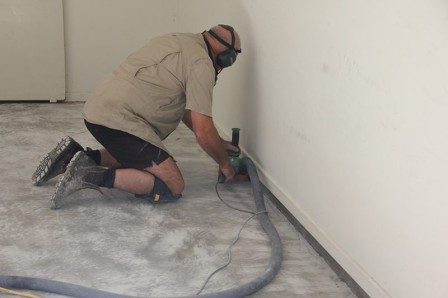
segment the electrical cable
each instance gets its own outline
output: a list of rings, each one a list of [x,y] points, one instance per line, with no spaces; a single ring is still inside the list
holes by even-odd
[[[232,209],[242,212],[251,214],[255,214],[255,212],[238,208],[233,206],[229,204],[224,200],[222,198],[219,193],[218,189],[219,181],[217,181],[215,185],[215,191],[219,199],[227,206]]]
[[[226,263],[227,264],[225,264],[218,268],[209,275],[201,288],[197,293],[196,295],[199,295],[205,288],[210,279],[217,273],[228,266],[231,263],[232,259],[232,254],[231,250],[234,245],[236,244],[240,237],[240,235],[246,224],[253,218],[258,215],[262,213],[267,213],[267,211],[261,211],[256,213],[255,213],[247,219],[246,220],[240,229],[237,235],[233,241],[230,245],[227,250],[228,259]]]
[[[227,250],[228,259],[226,263],[218,268],[209,275],[198,292],[197,291],[196,295],[199,295],[205,288],[210,279],[217,273],[228,266],[231,263],[232,259],[232,254],[231,250],[232,248],[236,243],[239,239],[241,233],[247,223],[253,218],[259,214],[264,213],[269,213],[265,210],[263,210],[259,212],[255,212],[238,208],[233,206],[228,203],[221,197],[219,192],[218,190],[219,180],[218,180],[215,185],[215,191],[218,197],[221,201],[223,203],[230,208],[241,212],[248,213],[252,214],[244,223],[237,234],[237,235],[233,241],[229,246]]]

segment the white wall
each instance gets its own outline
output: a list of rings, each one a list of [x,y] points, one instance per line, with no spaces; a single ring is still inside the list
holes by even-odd
[[[93,81],[116,65],[131,51],[141,46],[146,37],[169,31],[200,31],[218,22],[234,24],[243,38],[243,52],[234,67],[221,73],[215,93],[214,110],[216,121],[226,132],[233,126],[242,127],[242,146],[259,164],[265,182],[276,195],[372,297],[448,297],[448,215],[448,185],[445,181],[448,170],[448,61],[448,2],[441,0],[386,1],[260,0],[218,1],[214,0],[164,1],[92,1],[66,0],[68,92],[88,92]]]
[[[65,99],[65,72],[63,26],[63,15],[62,2],[58,0],[1,0],[0,5],[0,97],[0,101],[19,100],[49,100],[53,101]]]
[[[111,71],[132,52],[140,48],[151,38],[160,34],[177,31],[175,20],[179,5],[177,0],[134,0],[130,1],[120,0],[63,0],[64,8],[65,41],[66,55],[66,94],[67,100],[83,101],[99,79]]]
[[[185,30],[197,30],[217,20],[234,24],[241,32],[243,53],[235,68],[222,73],[215,102],[215,114],[218,123],[227,131],[234,125],[242,128],[243,147],[259,164],[265,174],[266,184],[358,282],[374,297],[448,297],[448,215],[448,184],[446,180],[448,169],[448,59],[448,2],[440,0],[354,1],[292,0],[274,1],[239,1],[193,1],[184,2],[181,10],[188,19],[182,19]]]

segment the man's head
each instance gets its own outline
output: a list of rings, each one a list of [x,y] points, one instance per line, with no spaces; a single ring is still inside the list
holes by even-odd
[[[225,25],[218,25],[213,27],[208,31],[204,32],[205,37],[211,48],[212,53],[214,62],[219,70],[231,66],[235,61],[238,53],[241,53],[241,42],[238,34],[231,26]]]

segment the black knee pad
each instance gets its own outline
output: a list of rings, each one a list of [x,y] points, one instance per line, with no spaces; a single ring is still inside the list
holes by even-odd
[[[168,203],[177,201],[181,196],[182,195],[174,195],[168,187],[163,181],[156,177],[155,176],[154,186],[152,190],[149,194],[141,195],[135,195],[135,197],[140,198],[146,199],[155,204],[160,203]]]

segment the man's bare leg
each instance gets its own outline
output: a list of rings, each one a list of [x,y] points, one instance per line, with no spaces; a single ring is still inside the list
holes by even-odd
[[[114,188],[116,188],[130,193],[142,195],[150,193],[154,186],[154,182],[155,178],[152,174],[147,171],[129,168],[125,168],[119,169],[122,165],[104,148],[99,149],[101,156],[101,166],[112,168],[116,169],[115,173]]]
[[[163,181],[174,195],[180,195],[184,188],[184,181],[180,171],[173,159],[170,157],[158,165],[153,162],[152,166],[146,168],[141,170],[130,168],[120,168],[123,166],[104,148],[95,151],[100,153],[93,153],[93,159],[97,159],[96,162],[100,161],[100,166],[111,169],[107,175],[100,171],[99,173],[90,175],[87,181],[99,186],[110,187],[116,188],[133,194],[144,195],[150,193],[154,187],[155,177]],[[111,170],[115,173],[110,172]]]
[[[125,169],[117,169],[115,172],[114,188],[126,191],[130,193],[142,195],[150,193],[154,186],[154,181],[155,179],[153,175],[145,171],[134,169],[129,168]]]
[[[93,159],[87,155],[84,151],[77,152],[69,165],[66,172],[57,185],[56,190],[51,200],[53,209],[57,209],[61,206],[63,198],[77,190],[85,183],[100,187],[115,188],[138,195],[149,195],[156,185],[157,201],[161,198],[170,201],[178,199],[181,195],[184,188],[184,182],[181,173],[173,159],[170,157],[158,165],[153,162],[153,165],[142,170],[127,168],[114,169],[97,166]]]
[[[164,182],[168,187],[174,195],[178,195],[182,193],[184,189],[185,185],[182,175],[177,165],[173,159],[170,157],[158,165],[153,162],[153,165],[144,169],[144,170],[158,178]]]
[[[154,163],[151,167],[148,167],[143,170],[140,170],[128,168],[115,170],[114,188],[126,191],[130,193],[142,195],[150,193],[154,186],[155,176],[166,184],[173,194],[177,195],[181,194],[184,188],[184,181],[180,171],[173,159],[170,157],[158,165]]]

